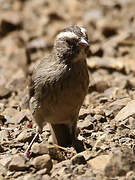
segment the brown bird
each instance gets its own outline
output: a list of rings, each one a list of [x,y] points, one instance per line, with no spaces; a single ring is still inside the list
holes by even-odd
[[[73,26],[63,30],[57,35],[52,52],[49,56],[44,58],[33,72],[32,76],[29,90],[30,96],[30,109],[38,127],[38,131],[33,140],[27,149],[25,153],[27,154],[35,139],[42,130],[47,121],[50,125],[50,127],[54,143],[65,147],[73,145],[76,140],[76,128],[79,111],[83,102],[88,89],[89,81],[88,71],[86,61],[87,54],[89,49],[89,44],[87,34],[85,29],[81,27],[77,26]]]

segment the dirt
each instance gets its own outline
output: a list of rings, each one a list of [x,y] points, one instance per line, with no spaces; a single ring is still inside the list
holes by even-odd
[[[0,0],[0,180],[8,179],[27,180],[64,180],[68,179],[83,180],[135,180],[135,79],[135,4],[135,0],[96,0],[92,1],[88,0],[57,0],[53,1],[47,0]],[[90,79],[89,90],[79,114],[78,127],[78,139],[82,141],[85,150],[77,154],[74,148],[64,148],[51,144],[51,135],[48,124],[45,126],[40,139],[32,146],[30,159],[24,158],[24,153],[28,145],[36,132],[36,126],[28,108],[28,90],[27,86],[29,77],[35,65],[46,55],[51,52],[56,34],[62,29],[73,24],[82,26],[87,29],[90,42],[90,53],[87,62],[90,74]]]

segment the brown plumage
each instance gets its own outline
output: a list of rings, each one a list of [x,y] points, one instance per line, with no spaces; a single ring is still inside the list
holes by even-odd
[[[48,57],[44,58],[33,72],[30,85],[30,109],[35,120],[38,126],[38,131],[41,131],[46,122],[50,124],[51,131],[53,138],[54,143],[66,147],[73,144],[76,139],[76,127],[79,111],[84,99],[88,89],[89,79],[87,67],[86,62],[86,58],[88,50],[88,40],[87,35],[84,28],[76,26],[65,29],[57,35],[52,53]]]

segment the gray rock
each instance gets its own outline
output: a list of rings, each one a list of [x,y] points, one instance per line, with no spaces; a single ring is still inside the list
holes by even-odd
[[[31,141],[33,137],[32,132],[27,130],[26,128],[25,130],[24,130],[17,136],[16,141],[21,142],[30,142]]]
[[[4,98],[8,98],[11,94],[11,91],[3,86],[0,86],[0,99]]]
[[[13,120],[15,119],[13,118],[18,112],[16,109],[12,108],[6,108],[5,111],[2,112],[2,114],[6,120],[6,124],[11,123],[11,124],[15,124],[17,122]],[[11,119],[12,119],[12,120],[11,121]]]
[[[83,119],[89,114],[89,110],[84,108],[81,108],[79,114],[79,119]]]
[[[5,14],[4,12],[2,17],[1,15],[0,32],[3,36],[4,35],[8,34],[8,33],[21,28],[22,25],[21,18],[19,15],[20,14],[13,11],[6,11]]]
[[[17,180],[40,180],[41,178],[41,176],[37,175],[36,176],[32,174],[29,173],[25,175],[18,178]]]
[[[121,109],[125,107],[130,100],[131,102],[131,99],[129,98],[121,98],[123,99],[118,99],[109,104],[109,109],[113,110],[113,113],[118,113]]]
[[[25,110],[21,110],[23,111],[17,111],[14,116],[8,119],[8,123],[14,124],[12,123],[16,124],[19,124],[25,121],[29,121],[28,115],[29,116],[28,112]]]
[[[112,58],[107,57],[103,58],[96,57],[92,58],[94,57],[87,59],[87,63],[89,68],[104,68],[111,69],[122,70],[124,66],[124,62],[123,61],[118,59],[117,61],[116,59],[111,57]]]
[[[133,101],[129,101],[127,105],[123,108],[121,110],[115,117],[115,119],[118,123],[119,122],[123,121],[129,117],[134,116],[135,114],[135,100],[131,100]]]
[[[131,129],[135,129],[135,118],[131,117],[129,117],[129,124]]]
[[[0,164],[1,164],[6,168],[8,168],[9,163],[11,162],[12,157],[13,156],[9,154],[5,154],[2,156],[1,154]]]
[[[88,24],[90,21],[96,21],[102,17],[103,15],[102,11],[99,9],[91,9],[93,10],[89,10],[85,12],[84,17],[84,22],[85,20]]]
[[[127,148],[123,150],[117,149],[115,148],[112,152],[112,154],[110,154],[110,159],[108,163],[107,163],[105,168],[104,171],[104,172],[107,177],[124,176],[126,175],[126,173],[132,170],[135,171],[135,158],[133,153],[132,150]]]
[[[52,179],[48,176],[50,175],[45,174],[47,175],[43,175],[42,178],[42,180],[50,180]]]
[[[39,156],[33,159],[33,161],[31,162],[34,167],[38,170],[45,169],[46,167],[47,171],[47,173],[48,171],[49,173],[52,168],[52,161],[49,155],[48,154],[44,154],[46,155]]]
[[[78,164],[78,165],[83,164],[87,164],[87,162],[84,157],[83,155],[78,155],[74,156],[71,160],[72,160],[72,163],[73,165]]]
[[[11,171],[21,171],[29,169],[28,168],[27,164],[26,166],[26,161],[24,157],[24,155],[18,154],[16,155],[14,155],[10,163],[9,162],[8,169]]]
[[[34,143],[31,149],[31,153],[33,153],[35,155],[43,155],[48,153],[48,151],[47,144],[42,144],[44,143],[38,144],[40,143]]]
[[[135,180],[135,172],[131,171],[129,171],[126,175],[126,179],[129,180]]]
[[[6,180],[1,174],[0,176],[0,180]]]
[[[0,176],[5,176],[7,171],[7,170],[0,162]]]
[[[89,160],[88,163],[91,167],[94,171],[95,170],[104,171],[104,170],[106,167],[110,159],[110,156],[108,155],[100,155],[94,158]]]
[[[1,143],[4,141],[8,141],[9,134],[7,130],[4,130],[0,131],[0,139]]]
[[[78,125],[77,123],[78,128],[82,130],[85,129],[92,130],[93,128],[93,124],[90,120],[90,119],[86,117],[84,120],[82,120],[78,121]]]

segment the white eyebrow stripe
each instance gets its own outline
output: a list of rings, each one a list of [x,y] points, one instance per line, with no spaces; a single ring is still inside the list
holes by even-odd
[[[86,35],[86,29],[82,27],[80,27],[81,31],[82,32],[85,37]]]
[[[61,32],[61,33],[57,35],[56,39],[67,37],[70,38],[77,38],[78,40],[78,36],[73,32],[67,31],[69,32]]]

